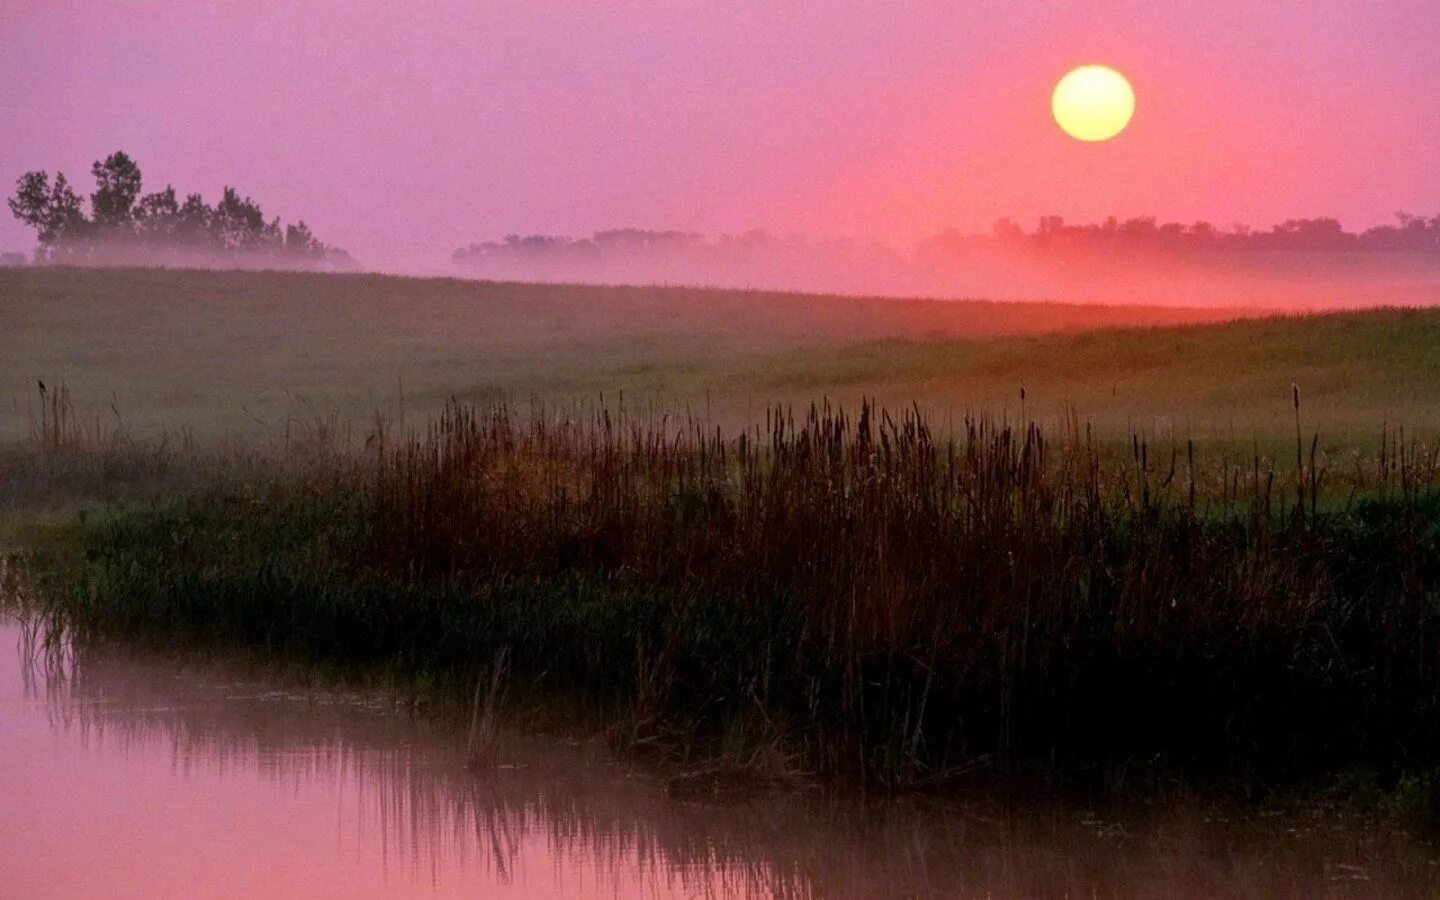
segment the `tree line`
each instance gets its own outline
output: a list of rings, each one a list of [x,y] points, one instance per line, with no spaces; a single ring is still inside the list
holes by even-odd
[[[223,188],[221,200],[212,206],[198,193],[187,194],[182,201],[173,186],[144,195],[141,169],[125,152],[115,152],[91,166],[95,187],[87,201],[76,192],[63,172],[30,171],[21,176],[8,203],[14,216],[37,233],[36,263],[101,264],[116,262],[204,264],[289,268],[350,269],[356,266],[348,253],[317,240],[303,220],[284,226],[278,217],[268,220],[258,204],[229,185]]]
[[[959,251],[1010,247],[1035,252],[1074,250],[1153,250],[1187,252],[1226,251],[1347,251],[1440,254],[1440,215],[1430,218],[1397,212],[1395,223],[1355,232],[1346,231],[1336,218],[1294,218],[1262,230],[1239,224],[1225,230],[1203,221],[1193,223],[1159,222],[1154,216],[1122,220],[1112,217],[1094,224],[1067,224],[1061,216],[1044,216],[1030,232],[1009,218],[999,220],[990,232],[976,234],[950,230],[919,242],[914,256],[919,261],[940,259]],[[732,261],[742,255],[794,255],[807,249],[899,258],[899,254],[868,244],[850,245],[842,241],[813,242],[798,238],[781,238],[759,230],[711,239],[693,232],[620,229],[597,232],[586,239],[544,234],[504,236],[503,240],[472,243],[453,252],[451,261],[463,268],[482,269],[512,265],[551,263],[576,266],[649,257],[719,258]]]
[[[591,237],[577,239],[565,236],[538,234],[529,235],[509,234],[500,241],[477,242],[456,250],[452,255],[452,261],[461,266],[474,266],[508,258],[538,258],[580,260],[593,260],[609,255],[624,255],[642,253],[686,252],[707,247],[704,235],[692,232],[633,229],[614,229],[595,232]],[[722,236],[721,243],[734,239]]]
[[[1288,219],[1265,230],[1241,224],[1225,230],[1202,220],[1194,223],[1160,222],[1154,217],[1137,217],[1122,221],[1112,216],[1100,223],[1068,224],[1060,216],[1041,216],[1034,231],[1027,231],[1008,217],[997,222],[989,235],[966,235],[952,229],[921,244],[921,255],[969,244],[1018,245],[1037,250],[1073,248],[1138,248],[1183,251],[1358,251],[1440,253],[1440,215],[1429,218],[1401,212],[1395,214],[1395,223],[1373,227],[1359,232],[1346,231],[1337,219],[1328,217]]]
[[[611,229],[580,238],[541,234],[529,235],[510,234],[501,240],[472,243],[453,252],[451,259],[457,267],[480,277],[527,281],[630,282],[740,286],[781,286],[798,289],[806,285],[825,285],[838,290],[836,279],[860,266],[893,268],[902,262],[898,254],[877,244],[860,244],[847,240],[823,240],[777,236],[757,230],[711,238],[694,232],[671,230]]]

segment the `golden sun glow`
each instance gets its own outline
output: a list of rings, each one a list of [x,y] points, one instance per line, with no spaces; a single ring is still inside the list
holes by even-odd
[[[1056,121],[1066,133],[1082,141],[1095,142],[1113,138],[1126,128],[1134,113],[1135,97],[1132,87],[1124,76],[1114,69],[1100,65],[1085,65],[1070,71],[1057,83],[1052,96],[1052,111]]]

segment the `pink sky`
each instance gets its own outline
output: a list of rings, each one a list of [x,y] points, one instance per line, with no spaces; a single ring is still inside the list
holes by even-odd
[[[61,3],[7,0],[0,7],[0,177],[7,187],[26,169],[59,167],[88,189],[90,161],[121,148],[139,160],[151,190],[168,182],[214,199],[223,183],[237,184],[274,216],[307,219],[323,239],[347,247],[368,264],[442,262],[456,246],[513,232],[571,233],[624,226],[730,232],[752,228],[908,242],[947,227],[982,230],[1005,214],[1027,223],[1046,213],[1084,221],[1111,214],[1265,224],[1291,216],[1335,215],[1352,228],[1380,223],[1397,210],[1440,214],[1440,13],[1435,0],[1277,0],[997,2],[584,2],[351,2]],[[1116,141],[1092,146],[1064,137],[1049,117],[1049,90],[1068,67],[1104,62],[1128,74],[1139,97],[1132,127]],[[30,247],[29,235],[4,214],[0,249]]]

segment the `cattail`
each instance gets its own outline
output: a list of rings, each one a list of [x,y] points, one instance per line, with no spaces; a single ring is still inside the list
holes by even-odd
[[[1303,514],[1305,502],[1305,470],[1300,415],[1300,394],[1297,382],[1292,381],[1292,399],[1295,415],[1296,453],[1297,470],[1296,475],[1297,482],[1298,512]]]

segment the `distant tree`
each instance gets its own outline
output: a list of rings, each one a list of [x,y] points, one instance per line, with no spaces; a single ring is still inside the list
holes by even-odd
[[[36,253],[37,261],[55,260],[73,248],[73,241],[84,236],[90,224],[81,209],[82,199],[75,193],[62,173],[58,172],[52,186],[48,174],[42,171],[34,171],[21,176],[17,183],[16,193],[8,201],[9,207],[16,218],[36,230],[39,244]]]
[[[212,230],[213,210],[203,199],[201,194],[189,194],[177,213],[172,233],[175,245],[179,249],[196,250],[219,247]]]
[[[1394,249],[1407,250],[1440,250],[1440,215],[1428,220],[1424,217],[1397,211],[1395,215],[1399,226],[1390,230],[1392,234],[1391,243]]]
[[[1332,218],[1317,218],[1313,219],[1291,219],[1274,226],[1271,233],[1273,245],[1288,249],[1303,249],[1316,250],[1344,248],[1353,242],[1355,236],[1344,232],[1341,222]]]
[[[1024,229],[1009,217],[1002,217],[993,224],[992,229],[993,236],[1004,241],[1017,241],[1024,238]]]
[[[272,223],[267,223],[259,206],[248,197],[242,199],[235,188],[226,186],[223,191],[222,200],[215,207],[210,222],[210,230],[221,249],[234,252],[251,252],[278,248],[282,242],[278,218]]]
[[[593,233],[589,242],[602,251],[668,250],[673,251],[697,247],[703,243],[703,235],[696,233],[676,231],[656,231],[641,229],[613,229]]]
[[[7,201],[14,216],[27,225],[36,229],[42,243],[49,243],[53,234],[52,223],[52,215],[51,186],[48,174],[42,171],[32,171],[21,176],[17,181],[15,194]]]
[[[99,226],[111,230],[127,229],[133,221],[132,210],[142,188],[142,173],[135,163],[125,152],[115,152],[102,161],[97,161],[91,166],[97,189],[90,195],[93,221]]]
[[[158,246],[169,246],[173,243],[179,218],[180,209],[173,186],[167,186],[165,190],[143,196],[135,207],[133,215],[136,231],[147,244]]]
[[[919,260],[943,260],[961,255],[969,248],[998,242],[1045,252],[1055,248],[1080,249],[1158,249],[1186,253],[1257,250],[1329,253],[1363,251],[1380,251],[1414,253],[1440,253],[1440,218],[1397,213],[1395,225],[1376,226],[1361,233],[1347,232],[1339,221],[1330,217],[1289,219],[1262,231],[1240,223],[1225,231],[1203,220],[1187,225],[1174,222],[1160,222],[1151,216],[1137,217],[1121,222],[1112,216],[1097,224],[1069,225],[1060,216],[1041,216],[1034,231],[1026,232],[1007,218],[997,222],[990,233],[965,235],[952,228],[919,243],[915,253]]]
[[[302,220],[297,223],[286,227],[283,248],[287,256],[302,258],[318,258],[324,256],[326,248],[322,243],[315,239],[305,222]]]
[[[83,201],[70,187],[63,173],[56,173],[53,183],[46,171],[29,172],[20,178],[8,203],[14,216],[38,233],[37,261],[111,262],[136,260],[136,250],[162,261],[172,261],[178,253],[188,262],[200,263],[244,256],[277,263],[336,269],[357,267],[347,253],[319,242],[303,221],[286,229],[278,218],[267,220],[258,204],[227,185],[219,204],[211,208],[200,194],[189,194],[181,204],[173,186],[142,196],[143,179],[137,163],[123,152],[116,152],[92,165],[96,188],[89,198],[91,215],[88,219],[82,209]],[[118,242],[127,252],[111,255],[104,251]]]
[[[1137,242],[1143,242],[1152,239],[1157,231],[1156,218],[1152,216],[1129,219],[1120,225],[1119,232],[1123,238]]]

